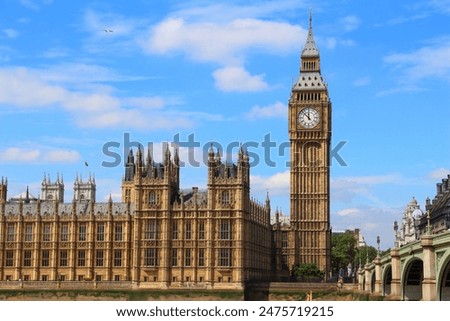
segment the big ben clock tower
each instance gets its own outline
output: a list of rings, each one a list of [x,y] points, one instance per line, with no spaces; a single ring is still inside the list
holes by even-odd
[[[329,274],[331,267],[331,244],[329,187],[330,181],[330,157],[331,129],[331,104],[328,94],[327,86],[322,77],[321,72],[319,51],[315,43],[312,30],[312,20],[311,15],[309,29],[306,43],[301,55],[300,75],[292,88],[291,96],[289,100],[289,115],[290,161],[290,216],[291,228],[289,256],[290,265],[302,263],[315,263],[319,268]]]

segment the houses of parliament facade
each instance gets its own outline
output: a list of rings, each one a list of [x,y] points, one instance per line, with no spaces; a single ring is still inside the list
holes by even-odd
[[[329,153],[331,137],[331,106],[327,87],[321,76],[319,51],[314,41],[310,19],[309,33],[301,57],[300,74],[292,89],[288,105],[288,125],[291,150],[290,185],[290,220],[281,220],[278,209],[272,218],[269,196],[261,203],[250,197],[250,161],[247,151],[240,148],[236,163],[222,162],[221,155],[211,146],[208,152],[207,185],[205,190],[180,188],[180,162],[177,151],[172,154],[167,147],[162,162],[156,162],[141,149],[129,151],[122,183],[122,202],[97,202],[95,177],[75,178],[72,202],[64,202],[64,182],[62,176],[52,180],[44,174],[40,196],[34,199],[28,192],[17,198],[7,198],[8,181],[2,177],[0,183],[0,282],[15,281],[44,284],[49,283],[124,282],[135,288],[172,288],[201,287],[215,289],[242,289],[246,282],[288,279],[293,265],[303,263],[314,263],[328,274],[331,265],[329,198]]]

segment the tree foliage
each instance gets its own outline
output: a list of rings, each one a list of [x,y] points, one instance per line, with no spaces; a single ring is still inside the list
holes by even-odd
[[[359,248],[356,250],[355,257],[354,261],[355,265],[359,266],[359,264],[365,265],[368,259],[368,262],[372,262],[375,258],[377,255],[377,250],[375,247],[371,246],[366,246]]]
[[[332,239],[332,249],[331,253],[332,257],[331,259],[333,274],[337,274],[341,268],[345,269],[351,262],[352,268],[357,269],[360,265],[364,266],[368,259],[368,262],[372,262],[377,255],[377,250],[374,246],[369,246],[357,247],[357,241],[355,238],[353,233],[346,232],[346,233],[333,234]]]
[[[350,262],[351,263],[354,264],[356,245],[356,240],[353,233],[349,233],[345,233],[333,234],[332,239],[331,263],[333,272],[337,273],[340,268],[346,268]]]
[[[312,278],[318,278],[322,279],[324,276],[324,272],[320,270],[319,269],[314,263],[303,263],[295,266],[294,267],[292,271],[293,276],[297,277],[298,278],[306,280]]]

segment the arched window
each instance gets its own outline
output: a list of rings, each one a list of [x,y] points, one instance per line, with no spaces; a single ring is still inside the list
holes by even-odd
[[[221,198],[222,204],[230,204],[230,195],[229,191],[224,191],[222,192],[222,196]]]
[[[156,193],[154,191],[150,191],[152,192],[149,192],[148,199],[149,204],[156,204]]]

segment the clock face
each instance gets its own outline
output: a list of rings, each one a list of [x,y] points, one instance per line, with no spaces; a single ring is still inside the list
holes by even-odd
[[[318,111],[315,109],[311,107],[306,107],[299,112],[299,115],[298,120],[300,125],[304,128],[311,129],[317,126],[320,120],[320,116]]]

